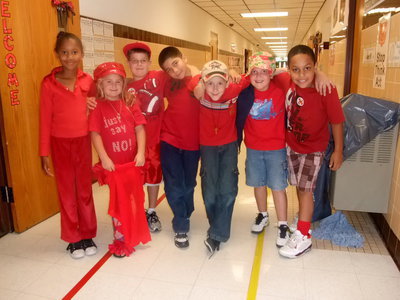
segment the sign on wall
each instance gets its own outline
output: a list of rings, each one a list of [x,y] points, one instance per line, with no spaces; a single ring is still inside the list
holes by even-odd
[[[373,88],[384,89],[385,87],[386,71],[387,67],[388,55],[388,50],[390,26],[390,13],[383,16],[379,19],[377,40],[376,49],[375,64],[374,69]]]

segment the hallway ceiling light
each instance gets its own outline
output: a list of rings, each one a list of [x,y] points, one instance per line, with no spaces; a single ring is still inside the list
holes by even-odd
[[[282,27],[278,28],[254,28],[254,31],[258,32],[265,31],[286,31],[289,29],[286,27]]]
[[[255,17],[253,18],[262,17],[279,17],[288,16],[288,12],[259,12],[257,13],[241,13],[241,16],[244,18],[250,18]]]
[[[286,42],[265,42],[265,44],[270,45],[285,45],[288,43]]]
[[[269,40],[276,39],[287,39],[287,37],[261,37],[261,39]]]

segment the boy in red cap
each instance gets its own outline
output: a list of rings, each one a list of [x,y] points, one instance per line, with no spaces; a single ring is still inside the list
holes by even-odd
[[[160,159],[160,136],[162,120],[164,109],[163,90],[165,82],[168,77],[163,71],[149,70],[151,63],[151,49],[147,44],[140,42],[134,42],[126,45],[123,50],[128,62],[133,78],[127,85],[128,92],[136,94],[139,100],[140,108],[146,119],[146,152],[145,175],[145,185],[147,186],[148,198],[148,207],[146,214],[149,228],[151,232],[160,231],[162,228],[161,223],[156,213],[156,206],[159,190],[159,186],[162,180],[162,173]]]
[[[89,129],[91,133],[92,141],[101,161],[95,168],[100,184],[107,183],[110,188],[110,198],[109,213],[112,217],[114,230],[114,242],[109,245],[109,250],[114,256],[121,257],[128,256],[134,251],[134,247],[141,242],[145,243],[151,240],[143,208],[144,200],[142,171],[139,167],[143,166],[145,162],[145,131],[143,126],[146,122],[144,117],[136,103],[127,107],[124,96],[125,86],[125,72],[122,64],[114,62],[100,64],[94,71],[94,77],[97,87],[97,106],[91,113],[89,117]]]

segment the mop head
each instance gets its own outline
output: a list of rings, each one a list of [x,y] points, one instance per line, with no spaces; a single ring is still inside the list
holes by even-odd
[[[330,240],[336,245],[344,247],[350,247],[359,248],[363,247],[364,237],[357,232],[354,228],[348,221],[346,217],[342,212],[339,211],[328,217],[327,217],[320,221],[319,227],[313,230],[313,237],[320,239]]]

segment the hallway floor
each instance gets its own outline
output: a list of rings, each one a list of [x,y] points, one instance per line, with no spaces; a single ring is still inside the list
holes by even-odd
[[[256,215],[256,208],[252,189],[245,186],[243,161],[241,157],[239,191],[233,217],[231,238],[210,260],[203,242],[208,226],[198,180],[195,198],[195,211],[191,218],[190,247],[184,251],[174,246],[171,225],[172,214],[165,199],[157,208],[163,227],[162,231],[152,235],[152,241],[147,245],[138,246],[132,256],[121,259],[110,257],[79,291],[72,299],[192,299],[252,299],[251,295],[256,295],[256,299],[385,299],[400,299],[400,273],[372,225],[368,214],[345,212],[349,219],[366,238],[366,243],[363,249],[358,250],[338,247],[324,241],[313,241],[313,250],[300,258],[291,260],[279,256],[275,243],[277,229],[273,201],[269,196],[270,225],[266,228],[263,240],[250,233],[250,227]],[[111,218],[107,215],[108,189],[94,184],[94,190],[98,222],[98,235],[95,240],[99,249],[95,256],[73,261],[65,250],[67,244],[59,239],[59,214],[54,216],[21,234],[11,233],[0,239],[0,300],[29,300],[62,299],[107,252],[107,246],[112,238]],[[295,191],[289,187],[289,222],[297,210]]]

